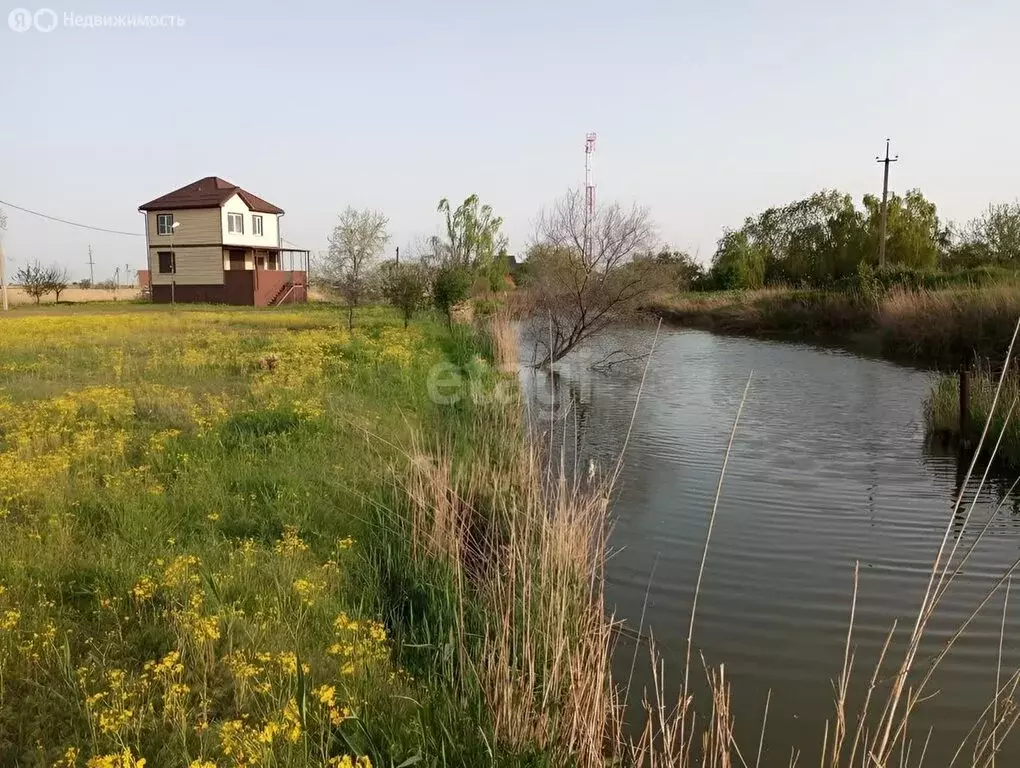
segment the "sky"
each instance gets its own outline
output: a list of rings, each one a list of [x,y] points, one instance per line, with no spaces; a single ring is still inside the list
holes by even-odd
[[[1020,195],[1020,107],[1015,78],[1020,69],[1020,5],[1013,0],[862,0],[838,4],[813,0],[684,0],[468,2],[464,0],[286,3],[192,0],[74,1],[0,0],[0,200],[94,226],[142,233],[140,204],[204,176],[218,175],[284,208],[283,237],[300,248],[323,249],[337,214],[348,205],[379,209],[389,216],[393,247],[439,232],[438,200],[478,194],[502,217],[515,254],[527,249],[539,208],[584,182],[584,134],[598,132],[594,169],[598,201],[648,206],[663,242],[709,260],[724,227],[739,227],[746,216],[828,187],[859,196],[881,191],[881,166],[874,162],[888,135],[901,159],[892,167],[891,189],[920,188],[950,220],[967,220],[993,202],[1013,201]],[[144,266],[145,238],[98,233],[50,222],[0,204],[10,218],[3,245],[13,267],[31,260],[63,263],[76,278],[86,276],[89,245],[95,255],[97,280],[112,276],[115,266]],[[64,20],[76,16],[172,16],[173,27],[83,27]],[[14,8],[55,11],[55,29],[16,31],[7,23]]]

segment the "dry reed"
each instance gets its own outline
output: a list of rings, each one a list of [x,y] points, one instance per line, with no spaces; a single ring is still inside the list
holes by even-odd
[[[411,550],[420,562],[438,561],[455,573],[461,618],[468,600],[478,600],[485,618],[480,645],[474,644],[463,618],[458,622],[456,642],[464,671],[481,690],[499,744],[512,750],[539,749],[556,765],[601,768],[610,762],[640,768],[672,768],[749,766],[734,737],[730,685],[724,666],[704,669],[711,693],[703,708],[696,707],[689,683],[694,619],[692,615],[683,687],[674,699],[667,694],[665,668],[653,638],[648,644],[653,683],[643,698],[644,721],[625,727],[626,692],[612,679],[611,666],[619,626],[605,605],[605,567],[609,544],[611,493],[616,471],[607,480],[568,478],[561,463],[544,460],[536,446],[522,443],[513,462],[493,462],[479,455],[459,477],[448,452],[417,450],[408,472],[407,489],[412,503]],[[919,649],[937,605],[973,550],[957,553],[962,534],[950,540],[953,521],[965,498],[961,489],[937,554],[903,654],[890,674],[884,665],[898,624],[894,621],[868,682],[857,687],[853,641],[859,571],[855,570],[842,668],[835,683],[834,713],[821,736],[820,768],[905,768],[923,764],[932,731],[922,744],[912,742],[909,725],[920,704],[932,695],[927,689],[932,675],[978,613],[1008,580],[1020,561],[1012,564],[969,616],[948,639],[922,673],[915,671]],[[1017,669],[1002,683],[998,670],[995,695],[959,747],[950,766],[969,748],[968,767],[989,766],[1020,715],[1015,699],[1020,673]],[[514,414],[504,414],[494,434],[518,431]],[[864,701],[857,710],[848,709],[849,691],[861,686]],[[790,754],[791,766],[819,747],[804,745]],[[984,475],[963,521],[966,528],[988,475]],[[770,694],[754,763],[761,763]],[[712,513],[714,520],[725,473],[724,464]],[[977,451],[988,441],[987,423]],[[992,407],[998,407],[1001,379]],[[970,484],[973,462],[964,485]]]
[[[503,373],[516,373],[519,369],[520,353],[519,349],[518,332],[514,325],[511,311],[507,306],[502,306],[491,316],[488,330],[493,343],[494,358],[497,368]]]

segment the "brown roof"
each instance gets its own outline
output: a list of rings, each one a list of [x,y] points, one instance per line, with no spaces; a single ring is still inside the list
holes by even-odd
[[[284,214],[282,209],[235,185],[218,177],[213,176],[201,179],[140,206],[139,211],[160,210],[171,210],[220,207],[236,193],[252,211],[273,214]]]

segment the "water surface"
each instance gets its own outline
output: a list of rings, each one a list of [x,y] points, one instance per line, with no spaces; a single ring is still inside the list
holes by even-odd
[[[732,686],[738,738],[754,755],[766,693],[772,692],[764,765],[789,765],[791,748],[803,750],[802,764],[817,764],[825,719],[832,713],[832,682],[840,673],[856,562],[861,566],[855,633],[857,689],[864,688],[894,618],[910,630],[966,467],[953,452],[934,450],[925,443],[922,405],[932,380],[924,371],[811,346],[665,329],[661,331],[635,418],[615,506],[614,555],[609,568],[609,597],[618,614],[637,627],[643,608],[676,685],[681,679],[692,596],[727,441],[749,373],[753,378],[730,458],[699,599],[694,646],[710,665],[724,664]],[[932,680],[940,695],[920,706],[913,737],[923,743],[929,726],[936,727],[926,764],[943,765],[993,696],[1003,598],[1000,590]],[[576,359],[556,376],[555,402],[572,404],[554,434],[568,433],[580,467],[610,467],[623,446],[640,384],[640,367],[595,375]],[[1006,485],[999,477],[975,509],[975,528],[992,518],[989,531],[941,607],[921,655],[933,653],[966,618],[1020,553],[1020,517],[1011,501],[995,512]],[[1005,676],[1020,663],[1020,610],[1007,617],[1003,662]],[[600,347],[648,348],[653,329],[616,330]],[[536,412],[549,403],[550,379],[544,374],[525,373],[523,385]],[[1020,761],[1015,739],[1005,745],[1008,759]],[[969,528],[960,544],[966,549],[975,539]],[[949,541],[960,537],[959,519]],[[703,679],[700,661],[691,673]]]

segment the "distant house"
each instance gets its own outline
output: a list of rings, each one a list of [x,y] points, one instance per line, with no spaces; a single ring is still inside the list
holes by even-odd
[[[307,301],[308,251],[284,248],[279,225],[282,209],[237,186],[218,177],[206,177],[155,199],[138,207],[146,216],[147,256],[153,302],[204,302],[265,306]]]

